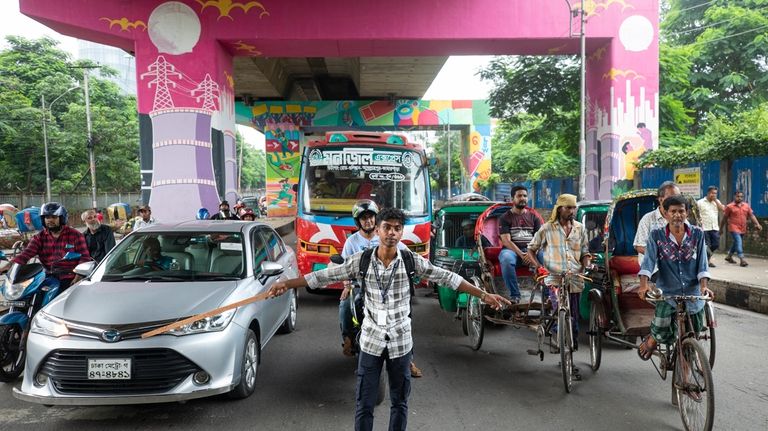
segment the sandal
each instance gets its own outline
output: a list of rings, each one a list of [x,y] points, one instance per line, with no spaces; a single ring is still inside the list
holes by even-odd
[[[647,336],[643,341],[638,348],[638,356],[644,361],[648,361],[656,350],[658,344],[656,340],[651,336]]]
[[[748,265],[748,263],[746,261],[742,260],[739,265],[742,267],[747,267]]]

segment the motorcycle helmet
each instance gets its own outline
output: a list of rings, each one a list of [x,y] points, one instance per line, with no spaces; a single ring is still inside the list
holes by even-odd
[[[360,229],[362,228],[359,220],[363,215],[367,213],[372,213],[375,217],[378,213],[379,209],[375,202],[367,199],[356,202],[352,209],[352,215],[356,226]]]
[[[67,224],[68,218],[68,214],[66,208],[58,202],[48,202],[43,205],[40,210],[40,217],[44,218],[47,216],[58,216],[60,221],[60,225],[63,226]]]
[[[206,208],[200,208],[197,212],[196,219],[199,220],[208,220],[210,215],[209,212]]]
[[[252,222],[256,219],[256,215],[253,209],[247,208],[240,217],[242,221],[243,220],[247,220],[246,219],[248,216]]]

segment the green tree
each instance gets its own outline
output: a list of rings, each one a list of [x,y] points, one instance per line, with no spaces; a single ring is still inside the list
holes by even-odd
[[[241,134],[237,132],[236,137],[237,152],[238,156],[243,150],[243,160],[241,176],[241,190],[247,190],[260,189],[265,187],[266,164],[264,151],[255,148],[245,142]]]
[[[437,158],[437,165],[429,169],[431,179],[436,182],[437,187],[432,187],[433,191],[442,190],[446,190],[448,177],[448,167],[450,164],[451,174],[450,181],[452,185],[462,184],[467,175],[466,171],[463,167],[461,161],[462,155],[460,149],[461,134],[458,130],[446,131],[442,130],[437,132],[437,141],[431,145],[431,156]],[[450,160],[448,160],[449,148],[450,144]]]
[[[46,118],[52,186],[53,192],[87,191],[90,183],[84,95],[82,90],[66,91],[83,81],[83,62],[73,62],[68,55],[56,47],[57,42],[49,38],[31,40],[10,35],[7,39],[10,48],[0,52],[0,116],[0,191],[12,191],[39,192],[45,190],[45,161],[42,128],[43,118]],[[117,86],[103,78],[115,73],[112,69],[103,68],[91,72],[89,89],[91,105],[92,130],[98,189],[110,191],[136,191],[139,184],[138,146],[138,124],[135,98],[121,94]],[[45,96],[47,105],[60,96],[55,105],[44,113],[41,108],[41,96]]]

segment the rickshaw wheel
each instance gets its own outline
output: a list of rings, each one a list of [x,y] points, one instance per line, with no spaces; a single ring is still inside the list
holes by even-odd
[[[707,354],[709,359],[710,368],[714,369],[716,350],[716,339],[714,315],[711,302],[707,302],[704,308],[705,312],[705,320],[706,330],[699,334],[697,338]]]
[[[599,319],[601,311],[600,308],[596,302],[592,302],[590,308],[589,331],[590,363],[591,368],[594,372],[598,371],[601,364],[602,344],[602,331],[599,325]]]
[[[468,329],[470,340],[470,345],[473,350],[479,350],[482,344],[484,335],[484,328],[483,305],[479,298],[472,296],[469,299],[467,308],[468,320]],[[473,278],[473,283],[477,287],[481,286],[477,278]]]
[[[467,308],[463,308],[460,312],[461,318],[461,323],[462,331],[465,336],[469,336],[469,325],[468,312]]]
[[[573,344],[572,339],[571,322],[569,310],[560,310],[558,314],[558,345],[560,350],[561,362],[561,367],[564,385],[566,392],[570,394],[572,387],[572,375],[573,367],[572,348]]]

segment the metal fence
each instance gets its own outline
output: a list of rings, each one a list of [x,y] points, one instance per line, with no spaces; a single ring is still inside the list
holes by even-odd
[[[39,207],[46,202],[46,197],[44,193],[38,194],[0,194],[0,204],[5,203],[9,203],[21,209],[33,206]],[[81,211],[92,207],[92,196],[89,194],[52,194],[51,200],[62,203],[69,211]],[[141,192],[120,193],[101,193],[97,194],[97,208],[105,208],[114,203],[120,202],[129,204],[132,207],[140,204]]]

